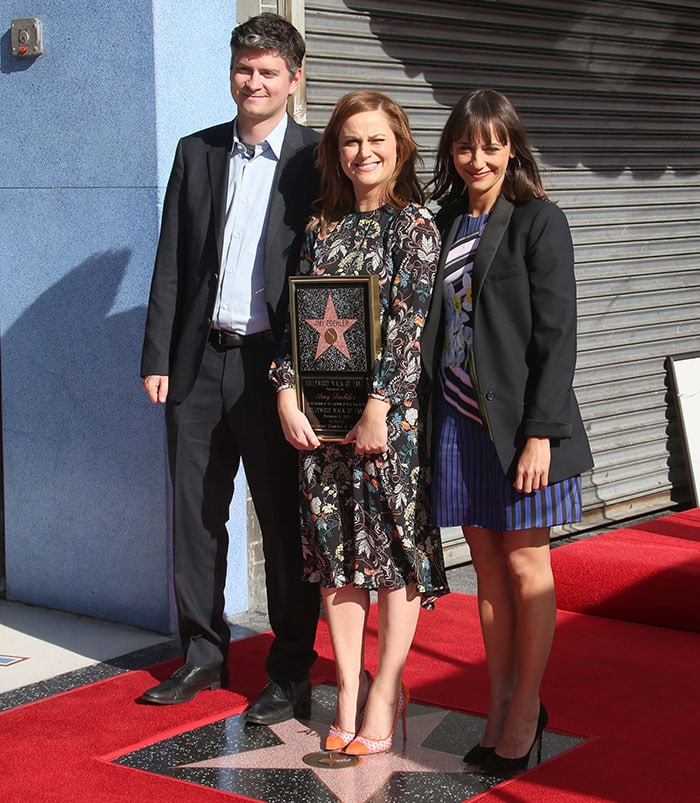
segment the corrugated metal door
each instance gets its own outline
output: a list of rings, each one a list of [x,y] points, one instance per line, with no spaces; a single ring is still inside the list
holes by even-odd
[[[425,178],[429,177],[438,137],[450,107],[462,93],[480,85],[505,91],[517,107],[546,166],[545,181],[550,195],[567,213],[575,241],[579,302],[579,354],[576,386],[597,466],[584,480],[585,527],[686,503],[689,495],[673,402],[667,391],[665,356],[698,349],[700,297],[700,8],[696,2],[498,2],[454,2],[367,0],[313,0],[305,4],[308,124],[322,129],[337,98],[355,88],[379,87],[405,106],[426,163]]]

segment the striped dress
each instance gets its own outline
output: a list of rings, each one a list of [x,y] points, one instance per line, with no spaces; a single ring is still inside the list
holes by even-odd
[[[432,507],[437,526],[461,526],[480,527],[496,531],[506,531],[558,525],[578,521],[581,517],[581,476],[566,479],[529,494],[518,493],[507,478],[485,424],[485,417],[469,371],[473,339],[473,316],[471,278],[474,257],[489,216],[473,217],[465,215],[446,260],[444,272],[445,338],[440,369],[440,391],[437,395],[435,414],[436,432],[433,466]]]

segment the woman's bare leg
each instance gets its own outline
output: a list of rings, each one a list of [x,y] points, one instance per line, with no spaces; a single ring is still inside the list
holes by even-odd
[[[358,716],[367,696],[367,682],[364,670],[364,637],[369,603],[369,591],[351,586],[338,588],[321,588],[325,615],[328,623],[331,643],[335,659],[338,690],[338,702],[334,724],[339,728],[354,734],[358,726]]]
[[[515,607],[511,577],[504,552],[504,539],[502,533],[481,528],[463,527],[463,531],[469,547],[478,582],[478,606],[482,633],[486,654],[489,683],[489,701],[487,721],[481,744],[487,747],[495,747],[499,741],[508,711],[508,707],[516,685],[517,672],[516,668]]]
[[[515,635],[517,670],[517,679],[500,739],[497,744],[497,754],[507,758],[516,758],[528,753],[535,736],[540,704],[540,686],[550,654],[555,629],[556,603],[549,545],[549,528],[534,528],[504,533],[504,553],[511,579],[515,606]]]
[[[384,739],[391,733],[401,686],[403,671],[407,656],[412,643],[420,612],[420,595],[416,592],[415,584],[407,587],[393,590],[378,590],[378,623],[379,649],[377,673],[370,690],[365,714],[361,729],[362,735],[374,739]]]

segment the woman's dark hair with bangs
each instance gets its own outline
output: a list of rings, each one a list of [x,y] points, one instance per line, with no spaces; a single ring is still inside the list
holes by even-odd
[[[402,209],[410,201],[424,203],[424,194],[416,173],[417,164],[422,161],[405,112],[394,99],[382,92],[371,90],[359,90],[347,94],[338,101],[318,145],[316,166],[321,175],[320,196],[314,207],[319,212],[309,225],[310,229],[319,222],[323,234],[329,225],[339,220],[355,208],[355,199],[352,183],[340,168],[339,138],[342,127],[353,115],[369,111],[380,111],[384,113],[396,138],[397,160],[396,167],[386,189],[386,203],[397,209]]]
[[[509,161],[501,192],[506,198],[515,203],[522,203],[533,198],[546,199],[547,195],[542,185],[538,167],[529,144],[527,132],[510,101],[501,93],[488,89],[477,89],[461,97],[453,109],[446,123],[441,136],[432,180],[428,186],[430,198],[445,206],[464,194],[465,184],[455,169],[452,154],[453,142],[465,140],[469,143],[490,141],[492,133],[502,145],[509,143],[515,154]]]

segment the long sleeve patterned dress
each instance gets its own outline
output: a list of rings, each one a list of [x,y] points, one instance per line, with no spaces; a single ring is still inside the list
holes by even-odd
[[[301,254],[298,275],[355,276],[376,273],[380,281],[381,350],[374,367],[371,395],[389,402],[387,453],[379,455],[356,456],[353,445],[325,441],[316,450],[300,452],[301,531],[305,579],[329,587],[353,586],[368,589],[396,589],[415,582],[426,607],[432,607],[436,597],[448,592],[439,529],[429,523],[430,469],[426,439],[428,387],[420,372],[420,337],[428,308],[440,247],[439,236],[430,211],[413,203],[398,211],[386,205],[370,212],[351,212],[322,237],[316,228],[308,232]],[[278,388],[295,386],[288,335],[282,343],[282,355],[273,364],[269,375]]]

